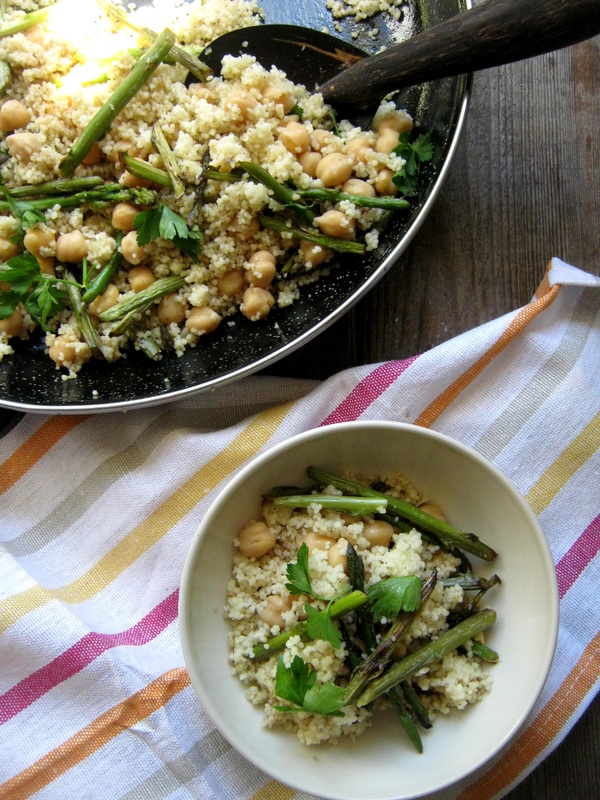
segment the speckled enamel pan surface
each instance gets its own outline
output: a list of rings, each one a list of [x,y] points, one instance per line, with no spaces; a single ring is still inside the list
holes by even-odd
[[[15,344],[15,355],[0,361],[0,407],[21,411],[45,413],[95,413],[144,407],[179,399],[197,392],[212,389],[260,370],[289,354],[322,332],[348,310],[378,282],[394,264],[417,232],[432,206],[447,172],[461,133],[468,105],[468,76],[462,76],[424,84],[402,93],[397,102],[414,116],[417,131],[433,130],[436,152],[419,196],[410,212],[396,215],[380,239],[379,249],[363,257],[345,257],[329,276],[303,289],[299,300],[291,307],[273,310],[265,324],[252,323],[237,314],[234,326],[222,326],[179,357],[173,352],[157,363],[132,350],[114,365],[96,361],[85,366],[76,380],[65,381],[45,353],[44,336],[37,332],[29,341]],[[375,43],[366,33],[374,24],[344,22],[344,31],[335,33],[369,52],[391,41],[392,36],[406,38],[465,9],[465,0],[420,0],[410,6],[402,22],[393,32],[380,20],[380,34]],[[294,4],[268,0],[260,4],[265,10],[267,22],[300,24],[319,29],[327,27],[332,31],[331,18],[323,0],[300,0]],[[351,33],[357,28],[360,34],[354,39]]]

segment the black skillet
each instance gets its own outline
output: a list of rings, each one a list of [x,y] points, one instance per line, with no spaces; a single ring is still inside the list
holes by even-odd
[[[161,362],[152,362],[133,350],[113,366],[97,361],[83,369],[77,380],[63,381],[44,352],[43,337],[35,335],[30,342],[16,345],[16,354],[0,363],[0,408],[47,413],[87,413],[134,409],[182,398],[199,391],[212,389],[257,371],[292,352],[325,329],[356,302],[388,271],[420,227],[438,192],[453,155],[466,113],[468,77],[458,73],[456,65],[453,76],[415,85],[415,75],[397,96],[397,104],[413,113],[417,130],[432,130],[437,153],[410,213],[395,216],[382,238],[378,249],[364,258],[345,258],[331,275],[306,289],[293,307],[273,310],[265,324],[250,323],[239,315],[233,327],[223,326],[181,357],[169,353]],[[369,35],[374,20],[356,26],[348,20],[335,36],[369,54],[426,30],[466,10],[464,0],[415,0],[406,10],[401,22],[386,26],[386,18],[376,19],[380,35],[374,40]],[[312,32],[333,24],[321,0],[307,0],[293,4],[269,0],[263,4],[267,23],[298,23]],[[296,58],[305,83],[327,81],[332,72],[313,73],[315,53],[306,47]],[[290,49],[269,41],[268,58],[283,66],[280,57]],[[539,32],[535,41],[529,41],[529,55],[559,46],[556,42],[536,51]],[[461,36],[461,24],[453,23],[453,37]],[[465,52],[476,44],[476,39],[463,41]],[[589,25],[585,25],[580,40],[592,35]],[[370,91],[369,98],[379,100],[379,94]],[[519,0],[526,5],[543,0]],[[596,3],[591,15],[599,16]],[[571,0],[572,7],[585,0]],[[494,0],[496,6],[509,0]],[[229,43],[228,51],[237,54]],[[502,58],[495,63],[510,61]]]
[[[264,324],[251,323],[237,314],[235,327],[222,326],[179,359],[174,353],[155,363],[133,350],[113,365],[99,361],[86,365],[76,380],[63,381],[44,351],[43,337],[35,335],[31,341],[15,345],[15,354],[0,362],[0,407],[39,413],[91,413],[135,409],[186,397],[199,391],[212,390],[263,368],[290,353],[323,331],[346,311],[386,273],[418,230],[436,196],[457,144],[467,109],[467,75],[421,85],[404,93],[399,102],[412,112],[420,128],[435,131],[436,155],[426,182],[410,213],[396,216],[383,237],[379,249],[363,259],[347,259],[327,278],[309,287],[294,305],[285,309],[274,309]],[[394,36],[405,39],[466,9],[466,0],[411,0],[399,25],[387,26],[385,16],[357,24],[348,19],[336,35],[369,53],[395,41]],[[324,0],[266,0],[260,3],[268,23],[294,23],[313,29],[334,28]],[[369,32],[376,24],[380,30],[377,40],[370,39]]]

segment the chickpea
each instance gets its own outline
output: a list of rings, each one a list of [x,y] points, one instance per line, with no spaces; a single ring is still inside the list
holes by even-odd
[[[10,241],[10,239],[0,238],[0,261],[5,261],[13,257],[19,253],[20,249],[19,245]]]
[[[152,285],[156,279],[151,269],[143,265],[141,266],[135,266],[130,269],[128,273],[128,280],[132,289],[136,294]]]
[[[132,230],[134,221],[140,210],[133,203],[122,202],[115,205],[112,215],[112,224],[115,229],[126,233]]]
[[[88,252],[88,248],[87,243],[81,231],[77,230],[68,233],[60,235],[56,243],[56,257],[59,261],[67,263],[77,263],[87,256]]]
[[[67,364],[71,364],[77,361],[85,361],[89,360],[91,353],[89,349],[85,349],[78,353],[79,347],[79,342],[66,339],[66,337],[58,335],[49,349],[49,357],[57,364],[61,366]]]
[[[277,105],[282,105],[284,113],[287,114],[293,107],[295,103],[294,99],[288,90],[281,84],[271,83],[266,85],[262,92],[262,96],[266,102],[271,102]]]
[[[249,260],[249,265],[246,271],[246,275],[251,286],[266,288],[270,286],[276,274],[276,260],[272,253],[268,251],[258,251],[253,254]]]
[[[376,520],[374,521],[365,521],[363,528],[363,534],[369,542],[370,546],[379,546],[388,547],[394,530],[390,524],[382,520]]]
[[[327,550],[335,544],[335,540],[333,538],[317,533],[313,531],[309,531],[302,539],[302,543],[306,544],[310,554],[316,549],[323,550]]]
[[[173,323],[179,324],[184,321],[185,317],[186,307],[185,303],[177,293],[172,293],[164,296],[159,303],[157,307],[157,315],[161,323],[165,325],[169,325]]]
[[[394,174],[392,170],[385,168],[379,172],[374,182],[374,186],[378,194],[384,196],[392,196],[398,193],[398,189],[392,180]]]
[[[55,276],[55,259],[52,257],[45,257],[37,254],[36,259],[38,262],[42,274],[50,275]]]
[[[28,29],[23,32],[23,34],[27,39],[33,43],[38,44],[43,44],[45,40],[45,34],[44,30],[43,25],[37,24]]]
[[[285,127],[280,130],[278,138],[289,152],[297,155],[310,149],[310,135],[306,126],[299,122],[291,121]]]
[[[356,223],[344,213],[334,209],[331,209],[319,217],[314,218],[314,222],[324,234],[335,237],[349,240],[354,237]]]
[[[311,136],[311,141],[313,149],[319,151],[323,150],[327,146],[332,143],[335,137],[332,132],[324,129],[315,129]]]
[[[136,154],[133,145],[130,143],[122,140],[118,140],[120,141],[115,142],[108,156],[109,161],[116,164],[120,162],[119,155],[121,152],[126,153],[132,156]]]
[[[124,236],[121,242],[121,251],[123,258],[131,264],[136,265],[140,264],[147,256],[147,252],[143,246],[138,245],[137,240],[137,231],[131,231]]]
[[[399,133],[404,132],[410,133],[413,128],[413,120],[407,112],[403,111],[394,111],[382,118],[379,122],[377,128],[378,133],[382,133],[386,129],[393,129]]]
[[[325,262],[329,257],[332,251],[327,248],[320,245],[314,244],[304,240],[299,247],[299,251],[304,261],[307,266],[313,267]]]
[[[3,103],[0,109],[0,128],[2,131],[9,132],[25,127],[31,120],[31,114],[24,104],[14,99],[10,99]]]
[[[327,555],[327,559],[329,566],[334,567],[341,564],[345,573],[347,570],[347,551],[348,543],[345,539],[340,538],[329,548]]]
[[[275,302],[273,295],[266,289],[259,287],[250,287],[244,292],[242,304],[242,309],[245,316],[252,321],[257,321],[266,317],[269,313]]]
[[[138,176],[126,170],[122,174],[119,180],[120,184],[128,187],[143,188],[147,188],[153,186],[153,182],[152,181]]]
[[[419,507],[420,510],[434,517],[443,522],[447,521],[445,516],[442,510],[437,505],[428,502],[421,505]]]
[[[88,308],[90,313],[97,316],[115,305],[118,301],[119,295],[119,291],[115,284],[109,283],[104,292],[96,297],[91,303],[90,301]]]
[[[16,308],[14,312],[8,317],[0,320],[0,334],[6,334],[8,338],[14,337],[19,335],[22,329],[23,317],[19,308]]]
[[[399,144],[399,136],[398,132],[391,128],[385,128],[380,135],[379,135],[375,144],[375,148],[376,152],[384,154],[390,154],[394,148]]]
[[[42,143],[40,137],[33,133],[27,132],[19,132],[7,136],[5,140],[8,147],[13,157],[17,158],[25,163],[29,162],[33,154],[37,153],[40,149]]]
[[[376,193],[373,185],[363,180],[356,178],[351,178],[342,185],[342,191],[349,194],[365,197],[375,197]]]
[[[266,598],[266,606],[260,613],[260,619],[265,622],[271,627],[277,626],[282,631],[285,627],[285,621],[282,614],[291,609],[293,603],[291,596],[272,595]]]
[[[102,160],[103,154],[97,141],[92,147],[88,153],[83,159],[82,163],[87,166],[93,166],[98,164]]]
[[[239,117],[242,121],[246,120],[250,111],[256,107],[257,101],[253,95],[243,90],[233,90],[225,99],[223,105],[225,110],[235,117]]]
[[[260,229],[260,223],[257,217],[251,218],[249,222],[240,222],[239,218],[237,215],[232,222],[232,228],[241,239],[248,240],[254,237]]]
[[[185,323],[185,327],[187,331],[197,334],[206,334],[215,330],[218,326],[221,320],[221,316],[215,311],[207,306],[201,307],[193,308],[187,318]]]
[[[55,239],[55,233],[48,228],[37,226],[29,229],[25,234],[24,239],[24,245],[26,250],[33,255],[39,256],[42,250],[50,248],[54,245]]]
[[[243,527],[239,534],[239,548],[243,555],[249,558],[259,558],[264,555],[272,549],[276,542],[275,536],[264,522],[259,521],[257,522],[252,522]]]
[[[316,168],[316,177],[320,179],[324,186],[329,187],[342,184],[349,179],[352,173],[353,165],[352,159],[348,156],[341,153],[330,153],[322,158]]]
[[[242,270],[233,269],[227,271],[217,279],[217,286],[219,293],[225,296],[230,297],[237,295],[242,291],[244,284],[244,275]]]
[[[318,165],[322,158],[321,154],[316,151],[308,150],[298,155],[298,160],[304,172],[311,177],[316,177],[316,170]]]
[[[188,88],[188,93],[197,98],[203,100],[214,106],[217,102],[214,92],[209,87],[202,83],[198,82],[196,83],[192,83]]]
[[[368,157],[368,153],[372,151],[372,147],[367,137],[362,136],[358,136],[346,142],[345,149],[346,153],[352,158],[354,164],[362,163],[366,163]]]

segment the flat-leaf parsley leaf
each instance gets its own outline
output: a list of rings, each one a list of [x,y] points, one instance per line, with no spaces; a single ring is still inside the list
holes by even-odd
[[[278,659],[276,674],[276,684],[275,689],[276,695],[282,699],[297,705],[301,706],[306,693],[316,681],[316,674],[300,657],[295,656],[289,668],[285,667],[282,656]]]
[[[299,549],[296,563],[288,563],[286,572],[289,583],[285,585],[292,595],[306,594],[313,595],[313,592],[310,580],[308,564],[309,550],[304,542]]]
[[[185,254],[196,260],[201,250],[202,232],[189,229],[186,222],[182,216],[160,203],[157,207],[139,213],[135,218],[133,226],[137,233],[137,244],[143,246],[159,238],[163,238],[171,241]]]
[[[0,190],[7,201],[11,214],[20,222],[16,232],[9,238],[13,243],[22,244],[24,236],[28,229],[39,223],[46,223],[46,218],[44,214],[36,209],[28,202],[14,198],[8,193],[4,187],[0,186]]]
[[[327,609],[320,611],[311,606],[309,603],[305,603],[304,607],[307,614],[307,618],[306,622],[308,635],[313,639],[321,639],[330,642],[336,650],[341,644],[342,638],[330,616]]]
[[[53,276],[42,274],[40,267],[34,255],[26,254],[9,259],[0,273],[1,280],[10,284],[10,289],[0,292],[0,320],[9,317],[17,307],[20,302],[32,318],[45,329],[47,320],[61,311],[65,306],[68,299],[67,294],[60,285],[66,282]]]
[[[421,599],[421,581],[416,575],[400,577],[394,577],[382,580],[367,589],[367,594],[371,600],[375,601],[371,610],[375,618],[380,619],[384,617],[391,618],[396,616],[402,611],[416,611],[419,607]]]
[[[341,643],[341,637],[330,615],[330,609],[333,602],[352,590],[349,586],[335,598],[323,598],[315,593],[311,584],[309,572],[309,550],[305,542],[300,547],[298,552],[297,561],[288,564],[286,570],[288,581],[285,585],[291,595],[307,595],[328,604],[325,609],[319,610],[307,603],[303,604],[307,614],[306,629],[311,639],[320,639],[328,641],[337,649]]]
[[[289,668],[285,666],[282,656],[280,656],[277,665],[275,691],[276,695],[282,699],[291,702],[294,706],[274,706],[277,710],[288,713],[302,712],[332,716],[345,716],[341,710],[345,703],[345,689],[337,686],[329,681],[322,684],[316,684],[316,672],[298,656],[295,656]]]
[[[398,146],[392,152],[405,160],[403,167],[393,176],[392,181],[402,194],[409,194],[414,191],[418,184],[418,176],[422,164],[431,160],[433,156],[433,146],[431,142],[431,131],[425,134],[421,134],[411,141],[408,133],[405,131],[400,134]]]

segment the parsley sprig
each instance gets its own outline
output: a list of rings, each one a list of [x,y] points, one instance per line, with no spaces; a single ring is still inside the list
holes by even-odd
[[[301,657],[295,656],[290,666],[286,667],[282,657],[278,658],[275,692],[278,697],[291,703],[291,706],[274,706],[279,710],[287,713],[303,711],[315,714],[343,716],[342,706],[354,701],[374,674],[379,674],[399,636],[406,630],[422,605],[423,593],[427,596],[435,584],[436,578],[435,573],[426,584],[427,588],[423,591],[421,581],[417,576],[392,577],[378,582],[367,589],[367,596],[371,604],[369,609],[372,619],[385,619],[393,621],[392,626],[370,658],[357,666],[347,688],[338,687],[333,682],[317,683],[316,673]],[[327,607],[322,612],[305,602],[307,619],[297,633],[303,641],[318,639],[329,641],[336,649],[341,645],[342,637],[330,616],[331,605],[337,598],[325,599],[316,594],[312,586],[309,569],[309,551],[307,545],[303,543],[300,548],[296,562],[289,563],[286,568],[287,581],[286,588],[294,595],[304,594],[327,603]],[[254,656],[261,658],[284,647],[289,637],[279,634],[263,646],[260,654]],[[354,590],[353,594],[362,594],[358,587],[350,585],[338,598]],[[349,560],[354,550],[349,546]]]
[[[431,131],[419,135],[411,141],[408,133],[405,131],[400,134],[399,145],[392,152],[405,160],[405,164],[392,178],[394,184],[402,194],[411,194],[418,187],[418,178],[422,164],[431,160],[433,156],[433,146],[431,142]]]
[[[378,582],[367,589],[367,594],[371,600],[375,601],[371,609],[374,619],[391,618],[396,616],[402,611],[414,612],[418,609],[421,602],[421,581],[416,575],[393,577]]]
[[[370,679],[380,671],[398,637],[389,633],[383,640],[375,654],[356,669],[347,688],[336,686],[333,682],[317,683],[315,671],[299,656],[295,656],[290,666],[286,668],[283,658],[279,656],[276,673],[275,693],[279,698],[294,704],[290,706],[274,706],[277,710],[288,713],[302,711],[315,714],[341,716],[343,706],[355,700]],[[382,580],[366,591],[374,603],[371,609],[375,618],[398,616],[402,612],[408,612],[409,616],[400,616],[390,631],[404,632],[421,606],[422,593],[421,582],[417,576],[405,576]],[[339,638],[338,647],[342,639],[325,612],[319,612],[307,603],[305,608],[309,616],[307,622],[309,626],[312,619],[317,620],[315,630],[310,632],[310,639],[319,638],[330,641],[328,622]],[[307,566],[305,571],[304,558],[300,559],[300,568],[297,563],[288,565],[288,577],[291,572],[296,582],[292,587],[305,593],[312,592]],[[435,584],[435,575],[429,582],[428,593]]]
[[[10,284],[10,289],[0,292],[0,320],[10,317],[17,307],[21,303],[29,314],[44,330],[48,330],[47,320],[60,312],[66,305],[68,301],[68,295],[63,286],[70,283],[80,289],[84,288],[81,284],[42,273],[36,258],[28,253],[9,259],[0,271],[0,279]]]
[[[309,557],[309,549],[304,542],[299,550],[296,562],[288,563],[286,570],[288,581],[285,586],[292,595],[307,595],[317,600],[327,604],[325,609],[319,610],[307,602],[303,605],[308,616],[306,622],[308,635],[312,639],[322,639],[329,642],[337,649],[341,643],[341,635],[331,619],[330,610],[333,603],[350,592],[352,587],[348,586],[343,592],[331,598],[324,598],[315,593],[311,584],[308,561]]]
[[[322,715],[344,717],[343,711],[345,690],[329,681],[322,683],[316,683],[316,672],[298,656],[294,657],[290,667],[286,667],[282,656],[279,656],[276,673],[275,694],[280,698],[294,704],[290,706],[274,705],[277,710],[285,713],[304,712]]]
[[[185,219],[162,203],[156,207],[139,213],[135,218],[133,226],[137,233],[137,244],[143,246],[159,238],[163,238],[172,241],[183,253],[196,260],[201,251],[202,237],[201,231],[193,230],[188,227]]]
[[[39,223],[46,223],[45,215],[35,208],[29,202],[12,197],[3,186],[0,186],[0,192],[4,195],[11,213],[19,223],[17,230],[10,238],[11,242],[22,245],[24,236],[28,229]]]
[[[307,620],[302,620],[292,627],[272,637],[266,642],[254,645],[252,658],[258,661],[266,658],[283,650],[290,639],[297,636],[303,641],[308,641],[312,638],[307,629]],[[352,591],[330,605],[328,615],[331,621],[341,618],[364,605],[369,604],[369,597],[362,591]]]

